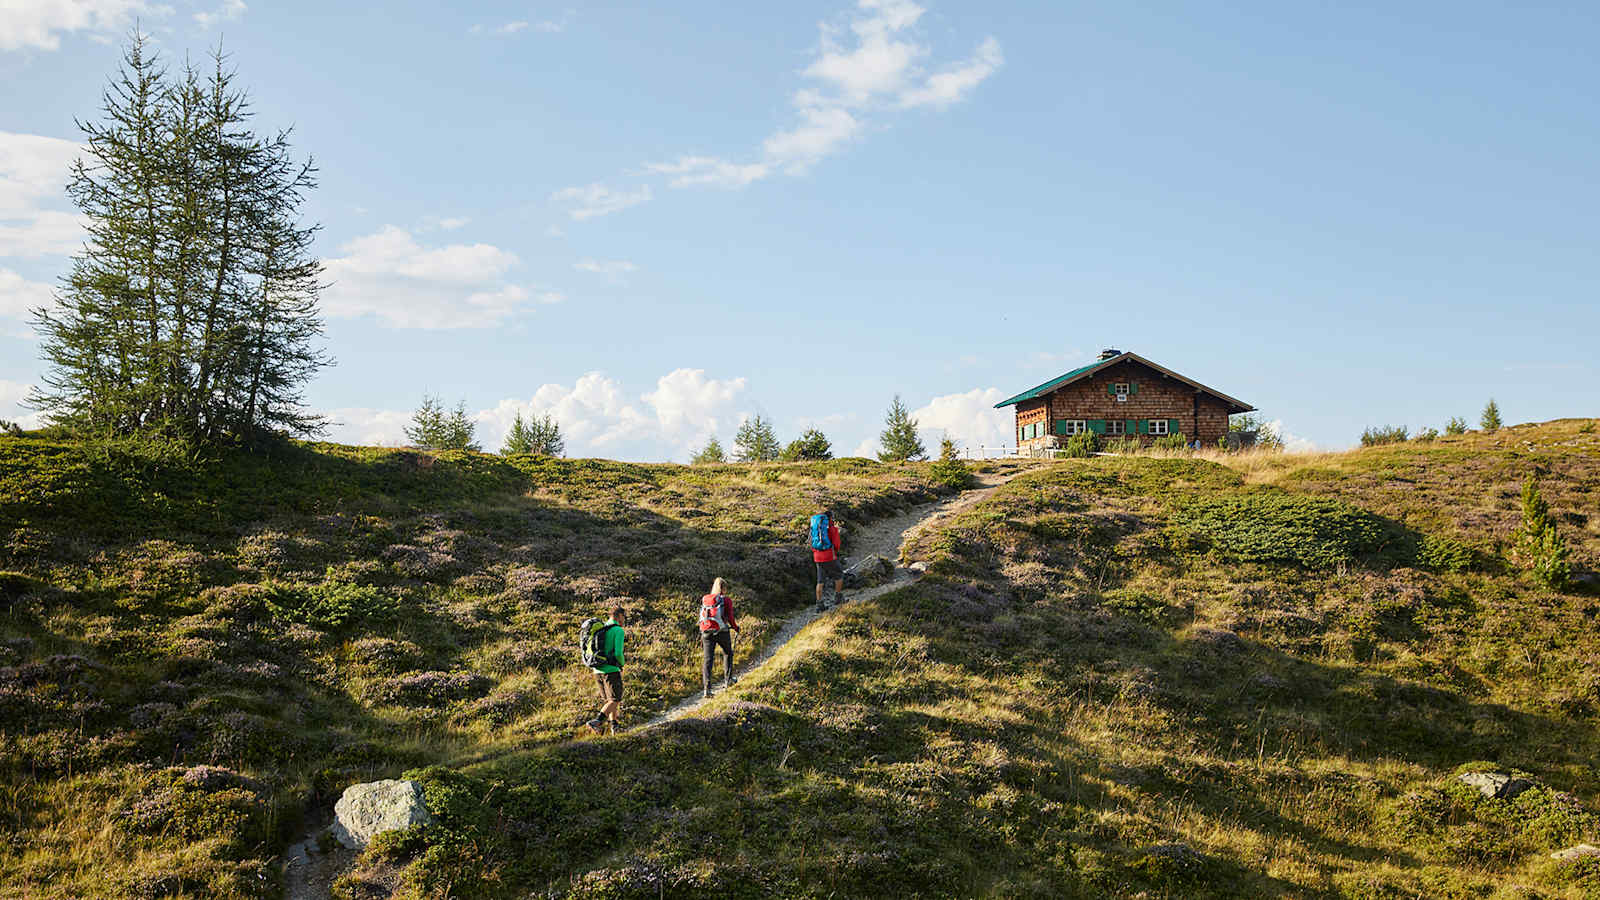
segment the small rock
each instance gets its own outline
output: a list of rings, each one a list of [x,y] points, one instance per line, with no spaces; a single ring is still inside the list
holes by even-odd
[[[352,849],[363,849],[376,834],[434,821],[424,804],[422,786],[414,781],[393,779],[354,785],[346,789],[336,804],[332,831],[341,844]]]
[[[875,554],[868,554],[852,565],[847,572],[847,578],[857,587],[873,586],[886,580],[893,574],[894,564],[883,557]]]
[[[923,574],[927,571],[927,564],[921,561],[911,562],[907,567],[907,569],[914,574],[919,576]]]
[[[1246,646],[1240,636],[1232,631],[1223,629],[1200,626],[1192,629],[1190,633],[1190,640],[1201,646],[1210,648],[1219,652],[1230,654],[1245,650]]]
[[[1570,862],[1594,856],[1600,856],[1600,848],[1587,843],[1581,843],[1572,847],[1551,853],[1550,857],[1556,861]]]
[[[1536,785],[1533,781],[1501,773],[1489,772],[1463,773],[1458,779],[1463,783],[1476,788],[1484,797],[1500,799],[1509,799]]]

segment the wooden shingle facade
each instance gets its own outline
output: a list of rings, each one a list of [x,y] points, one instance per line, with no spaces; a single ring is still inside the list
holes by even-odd
[[[1026,451],[1051,449],[1063,445],[1074,434],[1091,431],[1105,438],[1132,436],[1145,443],[1169,434],[1182,434],[1187,442],[1198,439],[1202,446],[1214,446],[1227,432],[1230,415],[1254,410],[1249,404],[1214,390],[1130,352],[1106,350],[1097,362],[1074,370],[995,405],[997,409],[1014,405],[1016,445]]]

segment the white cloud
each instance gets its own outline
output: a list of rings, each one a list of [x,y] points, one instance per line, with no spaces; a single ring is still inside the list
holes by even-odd
[[[911,417],[917,421],[919,433],[930,454],[936,454],[940,440],[947,434],[961,447],[996,446],[1010,442],[1014,419],[1011,409],[993,409],[994,404],[1007,397],[1000,389],[992,387],[936,397],[922,407],[912,412]]]
[[[1307,453],[1316,452],[1321,449],[1315,442],[1309,439],[1289,433],[1285,430],[1282,419],[1274,419],[1265,426],[1276,433],[1282,441],[1286,451],[1294,453]]]
[[[985,39],[971,58],[928,77],[923,85],[902,92],[898,103],[903,107],[931,106],[943,109],[963,99],[998,69],[1004,60],[998,41],[991,36]]]
[[[525,20],[518,20],[509,22],[496,26],[488,26],[481,24],[475,24],[467,30],[472,34],[490,34],[504,36],[512,35],[531,29],[543,33],[558,33],[563,32],[571,15],[570,9],[562,20],[544,20],[536,22]]]
[[[22,405],[33,385],[13,381],[0,380],[0,418],[13,422],[24,428],[29,429],[40,427],[43,423],[43,416],[38,412],[27,410]]]
[[[858,0],[854,16],[844,25],[822,23],[817,54],[801,73],[810,83],[790,96],[798,121],[768,136],[762,143],[760,159],[742,163],[718,156],[686,155],[674,161],[646,164],[645,172],[668,176],[670,187],[710,186],[728,188],[743,187],[780,171],[790,175],[801,175],[821,160],[836,153],[867,131],[874,119],[892,110],[925,107],[944,109],[966,98],[1004,62],[999,42],[991,36],[982,40],[973,56],[928,70],[924,64],[934,56],[932,49],[918,38],[915,28],[926,10],[910,0]]]
[[[165,15],[172,13],[168,6],[153,6],[140,0],[0,0],[0,51],[31,49],[53,51],[59,49],[61,35],[82,31],[96,37],[125,30],[133,21],[136,14]]]
[[[376,316],[392,327],[434,329],[491,327],[497,325],[531,303],[558,303],[564,296],[554,291],[533,292],[506,279],[507,272],[519,263],[515,254],[489,244],[455,244],[431,248],[420,245],[409,231],[389,224],[374,234],[357,238],[340,247],[342,256],[326,260],[326,277],[330,285],[323,295],[323,312],[334,317]]]
[[[684,156],[673,162],[645,164],[644,168],[646,172],[673,176],[668,184],[673,187],[685,187],[697,185],[706,185],[722,187],[741,187],[767,176],[771,169],[766,163],[737,164],[721,158],[698,156]]]
[[[651,188],[646,184],[636,190],[618,189],[599,183],[593,183],[585,186],[566,188],[556,192],[550,197],[553,201],[567,206],[572,219],[580,221],[613,213],[650,200],[652,196]]]
[[[197,25],[203,29],[208,29],[223,22],[238,19],[247,11],[247,6],[244,0],[224,0],[221,6],[212,11],[202,11],[194,13],[193,18]]]
[[[7,318],[20,321],[30,319],[32,310],[50,304],[54,291],[50,284],[30,281],[10,269],[0,268],[0,328],[5,328]],[[8,328],[9,332],[15,333],[26,329]]]
[[[66,204],[64,192],[72,162],[83,151],[80,144],[68,140],[38,135],[0,132],[0,256],[29,257],[72,253],[80,248],[84,237],[83,225],[78,216],[62,209]]]
[[[329,434],[332,439],[345,443],[368,446],[401,446],[407,443],[403,429],[411,423],[412,414],[407,412],[366,408],[340,408],[323,411],[329,420]]]
[[[570,386],[555,383],[543,384],[529,398],[508,398],[472,414],[479,443],[488,451],[498,450],[516,414],[528,418],[550,415],[560,424],[568,456],[596,456],[635,460],[687,459],[710,435],[732,427],[741,418],[735,407],[747,384],[744,377],[722,380],[707,377],[702,369],[679,369],[659,378],[653,390],[632,398],[618,381],[599,371],[587,373]],[[327,413],[336,423],[331,436],[338,441],[382,445],[404,445],[404,428],[410,421],[410,412],[364,409],[339,409]]]
[[[604,276],[613,283],[620,283],[625,280],[625,276],[637,270],[637,265],[629,261],[623,260],[612,260],[606,261],[590,259],[584,259],[572,265],[576,270]]]
[[[462,227],[470,223],[470,219],[465,217],[446,217],[434,219],[434,224],[439,228],[445,230],[454,230]]]

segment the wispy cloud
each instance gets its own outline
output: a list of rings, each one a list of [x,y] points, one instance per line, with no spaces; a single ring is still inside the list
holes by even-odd
[[[567,10],[559,20],[551,19],[537,21],[525,20],[516,20],[497,25],[474,24],[467,30],[472,34],[485,34],[497,36],[509,36],[530,30],[542,33],[559,33],[564,31],[572,15],[572,10]]]
[[[197,25],[203,29],[208,29],[223,22],[238,19],[247,11],[247,6],[244,0],[224,0],[223,4],[212,11],[202,11],[194,13],[193,18]]]
[[[571,219],[580,221],[613,213],[651,200],[653,190],[647,185],[641,185],[636,189],[614,188],[598,182],[583,186],[565,188],[552,194],[551,200],[567,207]]]
[[[326,275],[330,285],[322,297],[325,314],[336,317],[374,316],[391,327],[425,329],[482,328],[496,326],[530,305],[560,302],[566,298],[561,293],[512,282],[506,275],[519,261],[511,252],[483,243],[424,247],[406,230],[389,224],[375,233],[352,240],[341,247],[341,256],[326,260]]]
[[[999,40],[986,36],[970,57],[930,66],[934,51],[917,37],[916,26],[926,10],[908,0],[859,0],[854,13],[844,24],[822,23],[816,55],[801,73],[810,83],[790,96],[797,121],[762,140],[760,157],[742,162],[718,156],[685,154],[672,161],[647,163],[644,172],[666,176],[671,187],[710,186],[740,188],[778,173],[799,175],[861,136],[874,122],[892,111],[925,107],[942,110],[965,99],[1004,63]]]
[[[625,276],[637,270],[637,265],[629,261],[623,260],[603,260],[585,259],[573,264],[576,270],[604,276],[612,282],[620,282],[624,280]]]

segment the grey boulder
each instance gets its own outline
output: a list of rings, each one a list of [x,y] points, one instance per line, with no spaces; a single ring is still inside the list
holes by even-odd
[[[894,564],[885,558],[875,554],[868,554],[849,567],[848,575],[854,586],[861,587],[873,586],[883,582],[892,576],[895,568]]]
[[[1536,785],[1531,780],[1494,772],[1463,773],[1459,778],[1461,782],[1475,788],[1486,798],[1509,799]]]
[[[346,789],[335,805],[335,819],[331,829],[335,837],[345,847],[359,850],[365,848],[376,834],[434,821],[424,803],[423,790],[418,782],[406,780],[384,780],[375,782],[356,784]]]
[[[1594,856],[1600,855],[1600,848],[1587,843],[1581,843],[1572,847],[1551,853],[1550,857],[1555,860],[1565,862],[1572,862]]]

